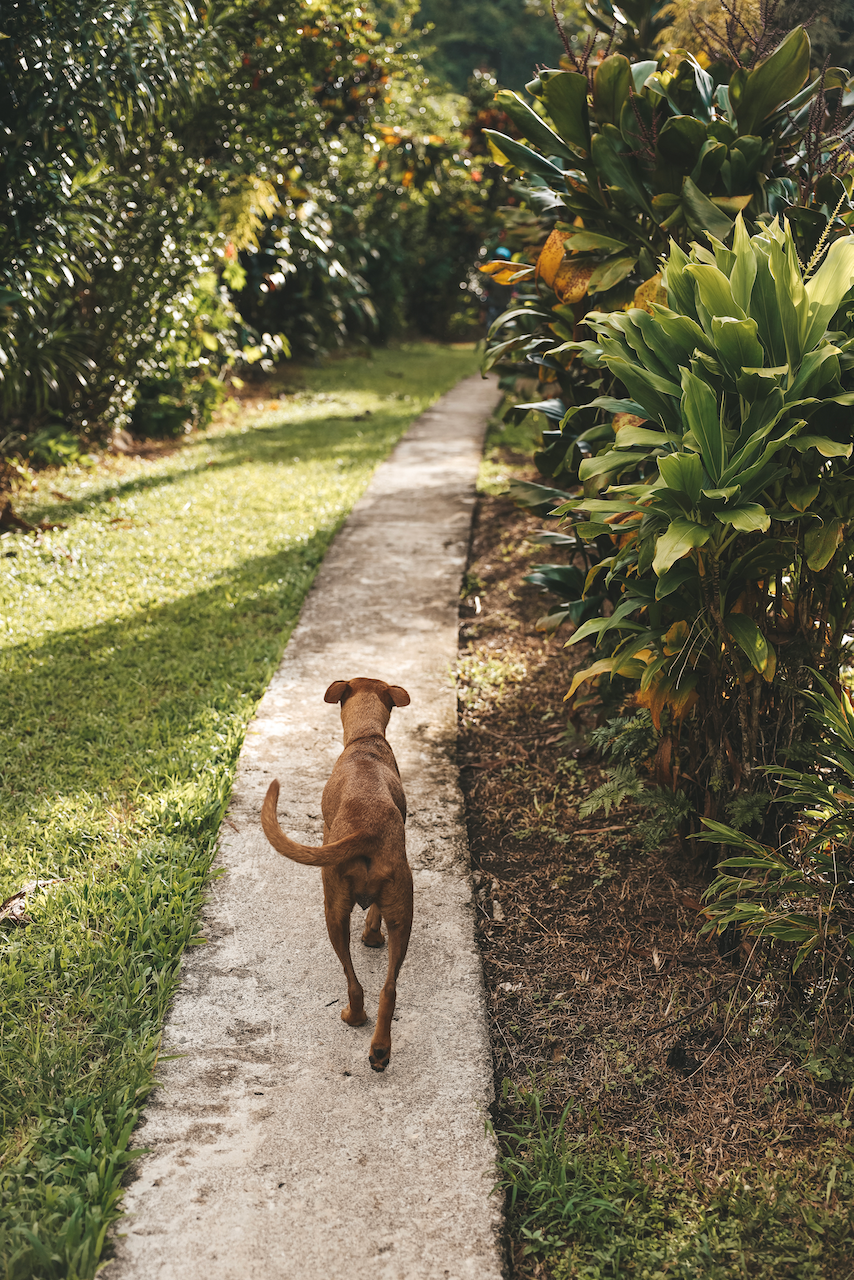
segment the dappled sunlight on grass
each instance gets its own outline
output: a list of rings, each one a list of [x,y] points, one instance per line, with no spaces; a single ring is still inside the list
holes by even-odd
[[[323,553],[376,466],[421,409],[475,366],[473,352],[431,348],[337,361],[303,372],[304,388],[261,411],[232,409],[210,432],[154,459],[111,458],[98,467],[42,476],[38,490],[15,504],[31,518],[65,522],[64,529],[0,537],[0,600],[2,607],[0,694],[6,713],[0,726],[0,901],[31,880],[57,881],[27,898],[28,928],[0,927],[0,1250],[8,1279],[94,1274],[107,1224],[116,1216],[123,1164],[134,1117],[150,1085],[160,1026],[205,890],[210,859],[248,721],[280,657]]]

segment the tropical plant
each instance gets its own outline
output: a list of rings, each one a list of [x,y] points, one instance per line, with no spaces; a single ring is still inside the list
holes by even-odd
[[[525,141],[494,131],[487,132],[497,161],[526,178],[513,188],[527,206],[507,215],[507,241],[514,249],[514,263],[491,261],[482,270],[518,288],[518,301],[493,327],[485,367],[535,362],[569,407],[594,398],[597,380],[579,359],[563,364],[548,354],[554,335],[571,339],[592,305],[607,310],[656,297],[660,281],[656,263],[671,238],[682,244],[707,232],[725,241],[740,211],[755,225],[776,215],[787,215],[802,259],[808,260],[821,240],[847,234],[852,220],[849,135],[853,124],[844,104],[849,74],[831,67],[810,78],[810,43],[804,27],[795,27],[769,55],[751,67],[723,68],[727,81],[718,83],[692,55],[678,49],[638,63],[614,53],[595,64],[589,49],[575,70],[543,70],[528,86],[534,105],[505,89],[495,96]]]
[[[718,876],[706,892],[707,929],[720,931],[734,925],[745,936],[761,939],[767,957],[795,975],[810,956],[813,981],[819,984],[815,993],[820,1003],[850,997],[854,971],[854,711],[847,693],[840,694],[817,673],[812,673],[815,686],[801,695],[816,732],[814,761],[809,771],[787,768],[770,771],[788,811],[796,815],[786,831],[786,842],[770,847],[726,825],[707,819],[701,838],[725,847],[729,855],[718,864]]]
[[[128,424],[136,432],[174,432],[203,419],[211,400],[211,381],[244,362],[267,364],[292,347],[312,352],[359,335],[385,337],[414,321],[434,332],[451,327],[466,297],[459,289],[482,236],[493,183],[477,184],[462,153],[463,108],[427,92],[418,54],[400,49],[407,4],[384,5],[385,34],[371,9],[337,0],[321,10],[303,0],[244,0],[195,12],[182,0],[150,0],[107,7],[90,0],[40,0],[35,6],[13,3],[3,17],[0,45],[0,169],[7,197],[0,225],[0,406],[2,454],[32,454],[31,442],[64,433],[92,441]]]
[[[575,674],[569,696],[587,682],[616,674],[637,682],[637,698],[661,730],[667,716],[669,746],[660,752],[659,773],[692,792],[697,810],[713,817],[724,794],[754,789],[757,767],[782,761],[802,734],[802,692],[810,685],[810,668],[835,681],[848,651],[854,606],[849,587],[854,547],[854,473],[851,460],[854,351],[852,328],[854,236],[834,241],[817,270],[801,266],[789,225],[775,220],[751,237],[739,217],[731,249],[712,237],[712,251],[695,244],[687,256],[674,242],[662,277],[669,305],[587,316],[600,343],[567,343],[554,350],[563,359],[583,345],[587,359],[606,367],[632,398],[601,397],[596,406],[614,417],[613,440],[577,467],[583,491],[560,508],[581,538],[608,538],[611,549],[588,572],[585,592],[598,592],[600,581],[619,588],[619,600],[610,616],[590,619],[575,631],[570,644],[593,636],[604,655]]]

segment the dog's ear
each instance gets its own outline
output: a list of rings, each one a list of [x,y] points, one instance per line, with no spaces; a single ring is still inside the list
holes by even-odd
[[[410,704],[411,699],[406,690],[399,686],[388,686],[388,692],[392,699],[395,706],[400,707],[404,707]]]
[[[348,682],[343,680],[339,680],[332,683],[328,688],[324,696],[324,701],[331,704],[342,703],[345,699],[352,691]]]

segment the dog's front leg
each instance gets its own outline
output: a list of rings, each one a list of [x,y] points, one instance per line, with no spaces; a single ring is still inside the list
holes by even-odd
[[[327,899],[325,911],[328,934],[333,947],[341,962],[347,979],[349,1005],[341,1013],[342,1018],[349,1026],[359,1026],[365,1023],[367,1017],[364,1007],[364,994],[355,972],[350,952],[350,910],[348,906]]]

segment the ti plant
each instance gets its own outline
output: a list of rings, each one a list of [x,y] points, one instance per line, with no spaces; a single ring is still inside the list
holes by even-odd
[[[612,439],[577,466],[583,492],[561,507],[579,536],[608,550],[586,575],[585,594],[619,591],[613,613],[587,620],[568,643],[594,637],[601,656],[574,676],[570,697],[586,682],[617,674],[637,683],[637,702],[648,707],[657,729],[668,719],[668,780],[689,790],[698,810],[714,818],[723,792],[753,791],[757,767],[780,762],[802,734],[802,691],[810,685],[809,668],[836,682],[854,618],[850,573],[854,559],[854,466],[851,461],[854,366],[853,310],[854,237],[836,240],[815,272],[801,266],[790,227],[776,219],[752,237],[739,217],[731,249],[712,237],[712,251],[695,244],[687,254],[674,243],[662,278],[669,304],[587,316],[599,343],[564,343],[553,350],[564,360],[583,347],[587,360],[605,367],[626,388],[628,399],[599,398],[599,405],[614,416]]]
[[[839,696],[827,681],[813,673],[816,688],[803,692],[807,713],[817,732],[813,767],[808,773],[788,768],[773,771],[788,807],[798,815],[781,845],[769,846],[710,819],[701,838],[728,847],[732,855],[718,864],[718,876],[706,893],[707,930],[735,927],[742,933],[762,940],[770,956],[781,955],[790,971],[796,973],[809,958],[823,998],[850,995],[854,972],[854,712],[847,695]]]
[[[851,196],[848,100],[851,90],[848,72],[831,67],[810,78],[810,41],[803,27],[797,27],[767,56],[751,68],[715,68],[729,80],[722,84],[683,49],[632,63],[620,53],[607,56],[592,70],[542,70],[528,88],[534,104],[505,89],[495,97],[524,140],[486,129],[495,160],[524,179],[513,188],[525,207],[507,210],[507,242],[516,249],[513,261],[486,262],[482,270],[519,289],[519,301],[493,324],[485,366],[532,360],[558,388],[567,405],[588,402],[596,392],[581,361],[563,365],[547,356],[553,335],[569,339],[592,305],[606,311],[657,295],[657,260],[672,237],[682,244],[708,232],[725,241],[739,211],[754,223],[781,214],[790,217],[799,253],[808,260],[831,222],[830,238],[846,234],[854,218]]]

